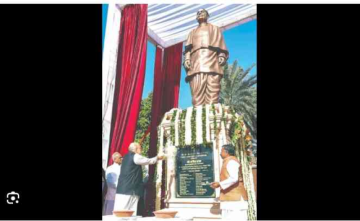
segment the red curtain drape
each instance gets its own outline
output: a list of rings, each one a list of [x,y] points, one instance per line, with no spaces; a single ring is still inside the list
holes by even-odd
[[[179,88],[181,73],[182,49],[183,48],[182,43],[180,43],[163,50],[157,46],[156,52],[154,80],[154,88],[152,104],[152,108],[150,128],[150,145],[148,154],[150,158],[157,155],[157,143],[158,139],[157,128],[161,120],[165,113],[173,108],[178,107],[179,95]],[[147,193],[145,201],[147,202],[145,210],[146,215],[151,215],[155,208],[155,191],[154,186],[149,185],[147,188]],[[153,183],[155,168],[152,164],[149,168],[149,183]]]
[[[146,63],[147,43],[147,4],[135,4],[126,6],[122,11],[118,52],[116,79],[114,97],[111,138],[111,144],[109,154],[109,165],[113,163],[111,156],[116,151],[124,155],[128,152],[128,146],[134,139],[139,112],[143,89]]]

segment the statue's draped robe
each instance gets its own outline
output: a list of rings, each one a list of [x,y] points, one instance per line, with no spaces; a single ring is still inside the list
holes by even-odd
[[[198,27],[190,32],[186,44],[184,53],[185,57],[185,61],[190,59],[191,66],[187,73],[186,81],[191,83],[190,84],[193,100],[193,105],[196,106],[207,104],[218,103],[220,88],[220,81],[224,73],[222,68],[219,63],[218,58],[223,56],[226,61],[228,58],[229,54],[225,44],[224,39],[219,27],[212,25],[208,23],[205,27],[205,31]]]

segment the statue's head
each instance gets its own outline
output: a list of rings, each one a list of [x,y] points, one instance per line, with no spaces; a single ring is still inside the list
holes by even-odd
[[[199,23],[205,21],[205,23],[210,16],[207,10],[205,9],[201,9],[197,12],[197,16],[196,18]]]

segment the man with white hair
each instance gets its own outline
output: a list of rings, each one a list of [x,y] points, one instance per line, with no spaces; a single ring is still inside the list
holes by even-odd
[[[106,169],[106,181],[108,188],[105,199],[103,214],[104,215],[112,215],[113,210],[114,206],[116,191],[118,180],[118,176],[119,178],[121,168],[122,158],[121,154],[117,152],[115,152],[112,156],[113,161],[114,163]]]
[[[121,210],[129,210],[134,211],[135,215],[137,212],[137,206],[139,199],[143,194],[143,179],[142,166],[151,164],[155,164],[159,160],[163,160],[164,156],[159,155],[153,158],[147,158],[141,155],[142,149],[141,145],[137,143],[131,143],[129,147],[129,153],[125,155],[123,161],[118,183],[116,194],[114,210],[116,211]]]

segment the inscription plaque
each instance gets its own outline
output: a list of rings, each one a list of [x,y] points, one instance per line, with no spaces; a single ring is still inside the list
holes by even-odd
[[[176,164],[176,197],[179,198],[215,198],[215,190],[210,187],[210,183],[214,181],[214,160],[212,144],[205,145],[201,144],[196,146],[195,148],[187,147],[181,147],[177,149]]]

